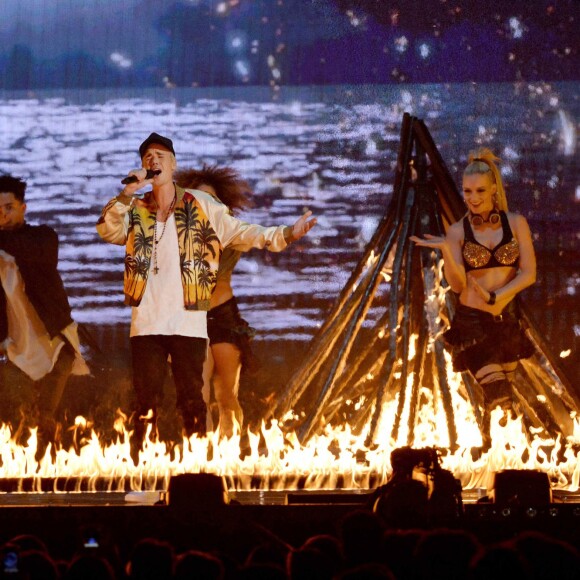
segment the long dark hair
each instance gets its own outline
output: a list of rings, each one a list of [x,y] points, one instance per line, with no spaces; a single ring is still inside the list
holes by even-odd
[[[246,181],[242,179],[237,171],[230,167],[220,167],[216,165],[211,166],[204,164],[202,169],[185,169],[176,171],[174,177],[176,183],[182,187],[194,189],[203,184],[211,186],[215,191],[218,198],[223,203],[234,213],[254,205],[250,198],[251,192],[250,187]]]

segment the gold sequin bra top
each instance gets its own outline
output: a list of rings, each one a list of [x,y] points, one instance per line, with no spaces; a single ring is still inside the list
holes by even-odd
[[[491,250],[478,242],[475,238],[467,216],[463,218],[463,224],[465,236],[465,240],[462,251],[466,273],[471,270],[499,267],[512,267],[517,268],[519,261],[519,246],[517,241],[514,237],[506,213],[501,210],[500,214],[503,233],[502,241]]]

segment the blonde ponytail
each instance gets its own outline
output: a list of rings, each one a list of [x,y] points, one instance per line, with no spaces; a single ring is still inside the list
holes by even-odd
[[[468,159],[468,163],[463,173],[464,176],[471,175],[477,175],[491,173],[492,181],[496,184],[497,194],[497,209],[507,212],[508,208],[507,200],[500,172],[496,164],[501,161],[489,148],[482,148],[475,151],[470,152]]]

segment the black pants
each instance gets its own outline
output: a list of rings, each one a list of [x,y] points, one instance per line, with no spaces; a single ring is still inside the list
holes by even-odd
[[[53,453],[59,436],[58,418],[62,413],[59,408],[73,365],[76,353],[69,343],[65,342],[51,371],[39,380],[33,381],[26,373],[10,362],[0,367],[0,386],[7,389],[4,395],[8,397],[8,407],[11,407],[11,394],[18,393],[18,399],[14,401],[21,414],[19,424],[13,435],[18,444],[25,445],[29,437],[29,427],[38,427],[36,457],[39,461],[43,456],[49,442],[53,444]],[[15,415],[5,418],[10,421],[16,420]]]
[[[185,426],[199,423],[202,418],[204,423],[206,410],[202,395],[203,379],[202,374],[206,353],[207,343],[206,339],[171,335],[145,335],[131,338],[133,381],[136,398],[136,412],[143,417],[151,408],[155,415],[163,399],[163,388],[168,369],[168,356],[170,356],[176,391],[177,407],[183,418]]]
[[[25,372],[7,359],[4,364],[0,364],[0,387],[3,391],[3,396],[8,408],[19,407],[21,412],[26,415],[29,425],[37,425],[40,418],[44,417],[54,419],[71,372],[75,357],[75,352],[69,344],[65,342],[51,371],[37,381],[33,381]],[[4,407],[1,420],[10,421],[15,417],[5,415],[6,408]]]
[[[38,411],[41,417],[52,417],[54,416],[62,398],[68,379],[71,373],[75,357],[75,350],[66,342],[60,351],[58,359],[53,368],[52,371],[35,383],[38,395]]]

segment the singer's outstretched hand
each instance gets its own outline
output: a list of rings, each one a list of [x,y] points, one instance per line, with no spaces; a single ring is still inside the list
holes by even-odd
[[[317,218],[307,219],[312,215],[312,211],[307,211],[298,219],[292,227],[291,236],[291,241],[296,241],[300,239],[310,231],[314,226],[317,222]]]

